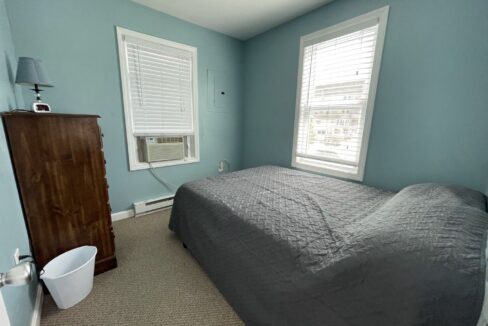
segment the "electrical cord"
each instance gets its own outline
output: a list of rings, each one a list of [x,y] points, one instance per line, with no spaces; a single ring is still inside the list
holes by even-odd
[[[172,193],[174,194],[175,192],[177,187],[174,185],[170,183],[163,180],[155,173],[154,168],[152,165],[152,163],[149,163],[149,167],[150,167],[149,171],[154,178],[168,190]]]

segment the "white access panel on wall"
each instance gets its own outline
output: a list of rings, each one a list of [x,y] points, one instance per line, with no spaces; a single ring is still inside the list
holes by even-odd
[[[224,111],[229,110],[229,97],[231,91],[228,78],[227,73],[219,71],[211,70],[207,70],[207,105],[209,110]]]

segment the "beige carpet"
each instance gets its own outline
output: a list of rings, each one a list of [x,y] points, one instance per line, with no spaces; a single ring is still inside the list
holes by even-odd
[[[50,296],[45,297],[42,314],[41,325],[244,325],[192,256],[182,247],[181,243],[167,228],[170,210],[114,223],[116,238],[116,253],[119,265],[117,269],[95,276],[93,292],[83,301],[68,310],[58,310]]]

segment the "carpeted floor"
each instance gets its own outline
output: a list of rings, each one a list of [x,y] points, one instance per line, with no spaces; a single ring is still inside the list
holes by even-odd
[[[113,223],[116,239],[116,254],[119,265],[117,269],[95,276],[93,292],[83,301],[68,310],[58,310],[50,295],[44,298],[41,325],[201,325],[243,325],[243,323],[190,254],[182,247],[181,243],[167,228],[170,210],[165,211]]]

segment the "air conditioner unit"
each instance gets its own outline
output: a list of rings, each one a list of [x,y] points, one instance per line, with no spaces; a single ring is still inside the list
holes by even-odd
[[[181,160],[185,158],[185,145],[182,137],[172,138],[167,138],[145,137],[145,139],[142,143],[143,147],[143,153],[144,161],[149,163],[154,162],[172,160]]]

